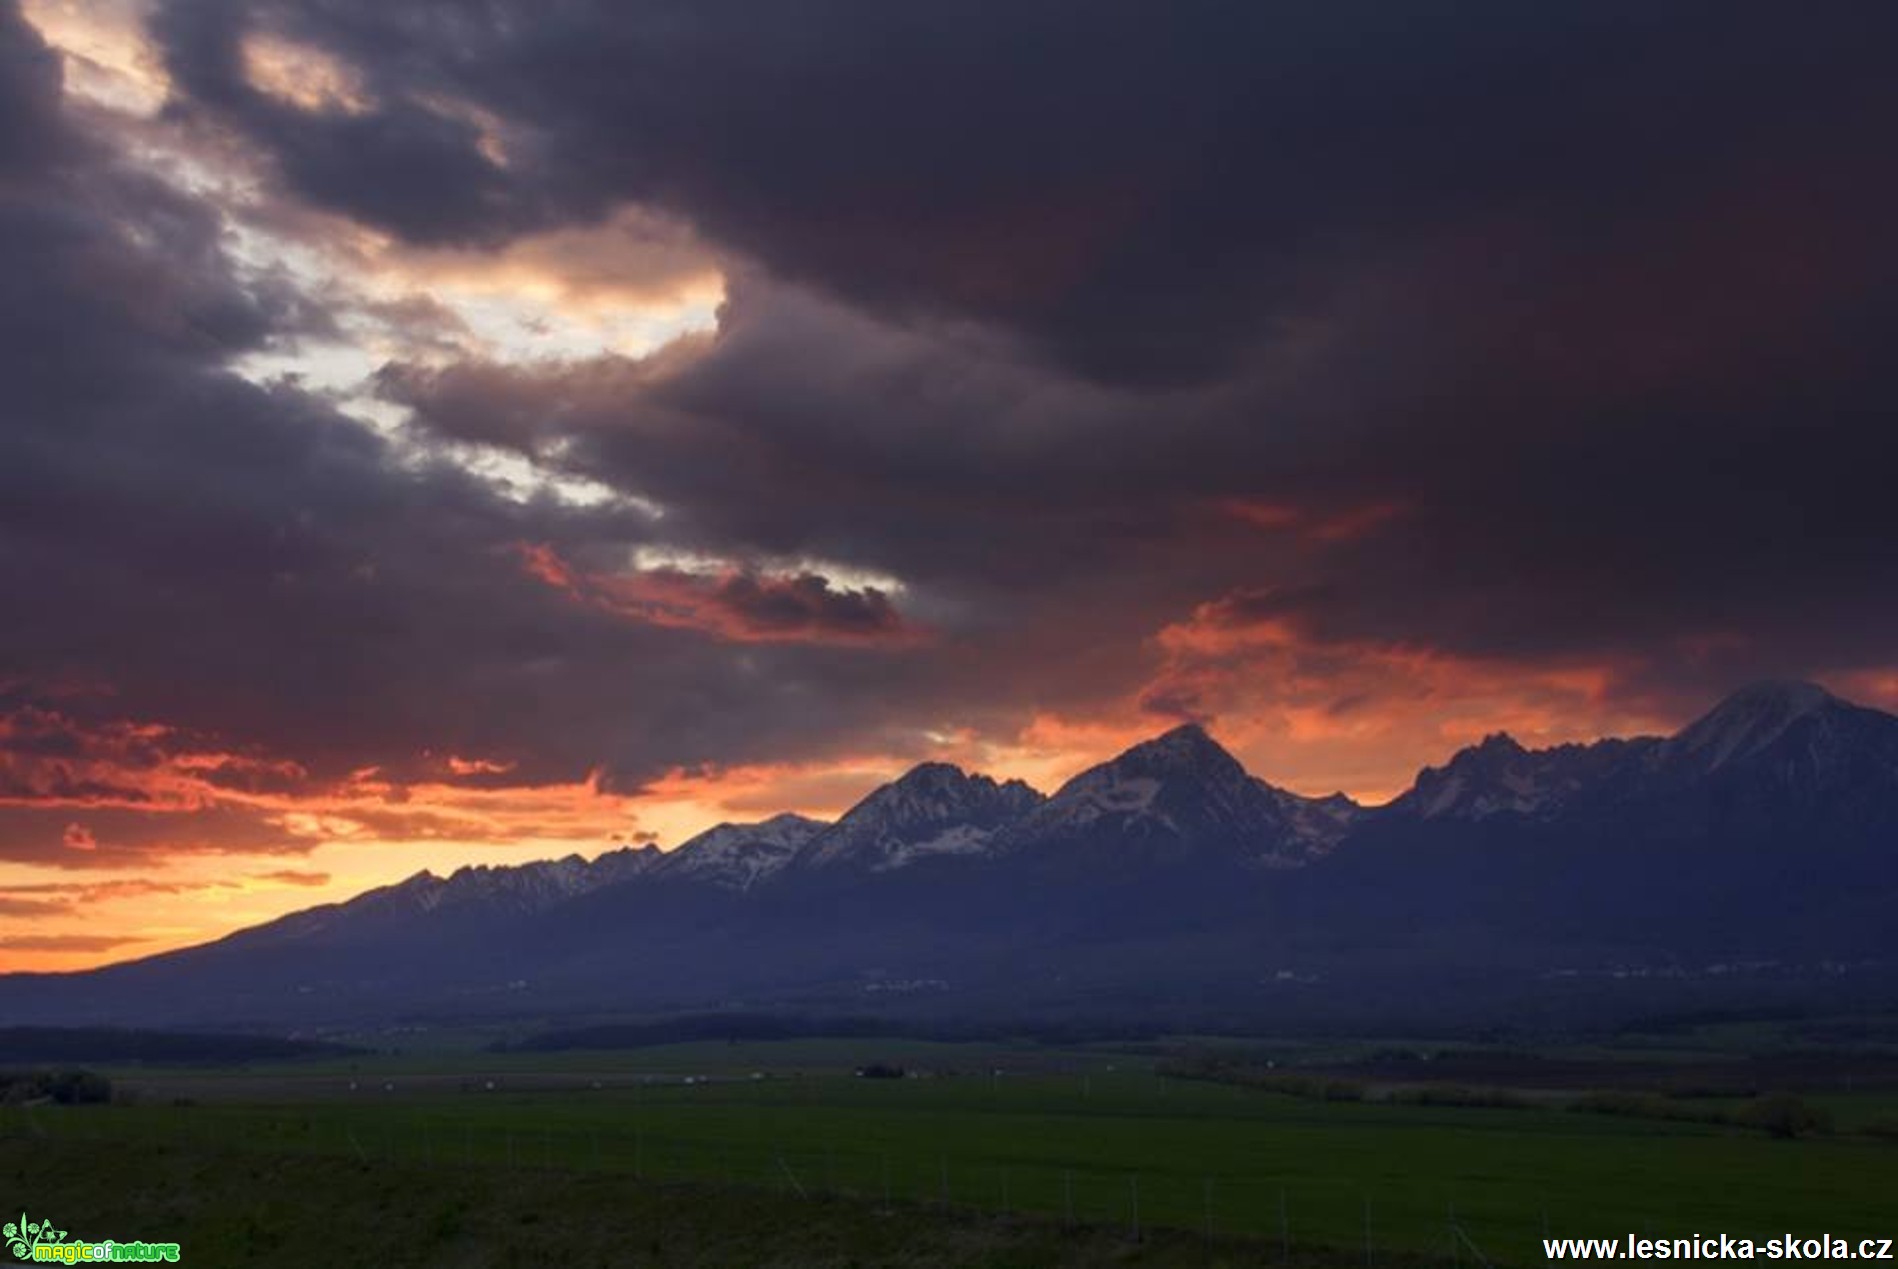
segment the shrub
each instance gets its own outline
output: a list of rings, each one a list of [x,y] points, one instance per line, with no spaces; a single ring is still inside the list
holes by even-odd
[[[0,1102],[17,1104],[49,1099],[59,1104],[102,1104],[112,1101],[112,1087],[108,1078],[93,1072],[78,1069],[54,1072],[45,1071],[0,1073]]]
[[[1721,1124],[1730,1122],[1729,1116],[1718,1109],[1697,1107],[1650,1093],[1622,1091],[1594,1091],[1582,1095],[1569,1104],[1569,1109],[1578,1112],[1683,1122]]]
[[[1794,1095],[1781,1093],[1756,1098],[1739,1109],[1732,1117],[1735,1123],[1765,1131],[1776,1138],[1787,1139],[1829,1131],[1831,1126],[1829,1114]]]
[[[1441,1085],[1425,1085],[1397,1090],[1389,1099],[1396,1103],[1429,1106],[1465,1107],[1512,1109],[1529,1109],[1535,1104],[1510,1089]]]
[[[1886,1118],[1881,1118],[1865,1125],[1862,1130],[1867,1135],[1880,1138],[1898,1141],[1898,1119]]]
[[[1756,1098],[1731,1111],[1700,1107],[1650,1093],[1605,1091],[1583,1094],[1568,1107],[1575,1111],[1675,1121],[1728,1125],[1764,1131],[1778,1138],[1788,1139],[1831,1130],[1829,1115],[1792,1094],[1774,1094]]]
[[[1309,1100],[1351,1102],[1364,1101],[1365,1089],[1361,1083],[1319,1075],[1283,1071],[1261,1066],[1246,1060],[1197,1051],[1156,1065],[1156,1071],[1164,1076],[1232,1084]]]
[[[48,1091],[57,1104],[108,1104],[112,1097],[112,1085],[106,1077],[90,1071],[74,1070],[57,1073],[50,1078]]]

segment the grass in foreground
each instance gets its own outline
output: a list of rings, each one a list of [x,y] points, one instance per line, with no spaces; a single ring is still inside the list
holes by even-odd
[[[56,1220],[76,1238],[178,1242],[184,1264],[219,1266],[454,1266],[458,1269],[501,1269],[508,1266],[626,1266],[955,1267],[1125,1266],[1129,1269],[1285,1264],[1294,1269],[1326,1269],[1362,1261],[1294,1244],[1287,1259],[1276,1245],[1171,1232],[1083,1226],[862,1201],[672,1183],[636,1182],[624,1175],[475,1166],[451,1168],[163,1146],[134,1148],[92,1141],[36,1141],[0,1140],[0,1169],[10,1204]],[[1386,1255],[1379,1269],[1404,1269],[1430,1262]]]
[[[1540,1237],[1702,1234],[1885,1236],[1898,1168],[1898,1144],[1856,1135],[1783,1142],[1732,1128],[1528,1109],[1311,1102],[1250,1089],[1124,1075],[861,1081],[837,1076],[545,1091],[444,1081],[335,1082],[322,1096],[127,1106],[55,1107],[0,1112],[0,1135],[65,1142],[101,1141],[132,1153],[184,1148],[451,1172],[476,1168],[559,1173],[622,1185],[641,1180],[702,1183],[738,1194],[831,1195],[900,1208],[951,1207],[1119,1228],[1164,1226],[1277,1243],[1283,1237],[1345,1249],[1361,1265],[1367,1241],[1380,1258],[1397,1249],[1428,1255],[1445,1246],[1452,1220],[1496,1263],[1526,1263],[1538,1257]],[[247,1079],[241,1090],[252,1099],[270,1091]]]

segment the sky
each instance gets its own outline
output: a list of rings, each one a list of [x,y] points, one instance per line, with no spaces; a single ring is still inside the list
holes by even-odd
[[[1898,498],[1893,497],[1898,193],[1890,4],[1627,3],[951,3],[946,0],[487,0],[482,4],[329,0],[0,0],[0,969],[73,969],[191,943],[416,872],[605,850],[789,809],[830,816],[915,762],[940,759],[1048,788],[1180,720],[1201,721],[1258,775],[1297,792],[1382,799],[1492,730],[1538,745],[1674,729],[1747,680],[1806,676],[1862,702],[1898,708]]]

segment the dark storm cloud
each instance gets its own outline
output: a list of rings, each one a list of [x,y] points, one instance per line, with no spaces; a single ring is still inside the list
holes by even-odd
[[[404,85],[407,72],[401,64],[372,67],[373,110],[310,111],[254,87],[247,77],[245,36],[294,38],[300,26],[294,10],[279,17],[246,4],[213,2],[167,6],[156,19],[158,31],[168,44],[172,71],[193,104],[236,118],[277,158],[293,191],[307,199],[386,227],[417,243],[490,241],[547,218],[530,186],[513,181],[483,153],[478,124],[423,105]],[[441,41],[453,39],[453,24],[437,11],[418,32],[410,23],[406,35]]]
[[[547,218],[592,216],[616,199],[660,202],[776,270],[892,312],[960,312],[1020,329],[1071,366],[1118,381],[1197,377],[1231,367],[1260,333],[1303,318],[1354,266],[1479,217],[1503,229],[1515,217],[1574,227],[1644,218],[1766,138],[1848,127],[1876,139],[1889,11],[1848,3],[1788,21],[1778,5],[1481,4],[1446,9],[1375,4],[1019,4],[977,15],[958,3],[756,3],[403,5],[330,0],[284,6],[172,5],[162,23],[173,71],[196,99],[274,149],[305,195],[420,240],[500,234]],[[374,87],[382,106],[359,118],[296,111],[247,88],[232,49],[252,30],[287,30],[335,54]],[[506,169],[487,164],[472,133],[441,125],[393,165],[377,135],[419,133],[417,102],[442,97],[481,103],[531,137]]]
[[[1385,500],[1415,502],[1414,513],[1322,567],[1354,574],[1358,625],[1531,654],[1543,643],[1743,625],[1772,591],[1820,605],[1835,632],[1842,606],[1884,580],[1893,529],[1874,486],[1890,396],[1877,360],[1891,330],[1893,173],[1881,156],[1898,95],[1880,60],[1897,21],[1885,6],[1839,5],[1789,21],[1776,5],[1476,5],[1445,12],[1363,5],[1018,6],[977,17],[958,6],[570,5],[543,14],[332,2],[257,16],[333,52],[394,103],[429,92],[479,102],[534,137],[506,179],[552,198],[544,214],[585,218],[616,197],[660,201],[768,270],[888,314],[974,318],[1018,335],[1088,379],[1197,382],[1200,389],[1106,398],[1096,387],[1015,364],[991,342],[910,334],[769,298],[730,314],[727,349],[656,390],[597,369],[531,384],[472,367],[395,390],[448,434],[533,445],[584,432],[580,463],[681,505],[738,540],[959,572],[958,585],[1078,567],[1162,533],[1169,502],[1224,492],[1296,499],[1335,516]],[[232,89],[230,68],[174,39],[173,65],[209,104],[270,143],[274,129],[332,127]],[[375,220],[370,169],[321,197]],[[1503,581],[1560,590],[1498,617],[1492,598]],[[977,512],[1031,543],[1000,555]],[[954,535],[918,531],[923,510],[959,521]]]
[[[309,844],[242,799],[197,810],[170,805],[180,778],[212,797],[320,794],[350,770],[381,765],[392,780],[435,776],[428,751],[513,759],[518,781],[576,780],[598,764],[636,780],[677,762],[743,761],[777,754],[808,726],[811,699],[845,684],[838,727],[877,725],[893,708],[833,651],[782,646],[737,651],[687,631],[581,612],[519,569],[518,543],[638,539],[644,514],[509,501],[447,462],[398,457],[389,443],[295,386],[256,387],[223,368],[305,318],[231,264],[218,207],[183,196],[68,128],[59,110],[57,63],[10,6],[0,11],[0,94],[12,103],[0,205],[0,333],[10,394],[0,429],[0,592],[10,597],[1,639],[0,840],[9,857],[87,868],[184,850],[305,850]],[[755,620],[785,622],[781,596],[757,594]],[[862,599],[817,595],[847,608]]]
[[[1898,503],[1887,495],[1898,180],[1886,154],[1898,87],[1883,65],[1896,19],[1887,6],[1623,5],[1095,5],[393,4],[324,0],[293,5],[170,4],[154,20],[175,84],[174,116],[239,135],[274,160],[280,193],[421,244],[500,244],[534,228],[597,222],[630,200],[676,215],[719,250],[732,285],[719,330],[639,362],[390,364],[377,382],[426,443],[499,445],[659,507],[511,502],[449,463],[414,457],[291,384],[259,388],[222,367],[329,317],[313,300],[233,267],[220,208],[132,171],[59,115],[57,65],[9,7],[0,18],[0,279],[9,404],[0,426],[0,587],[23,599],[0,632],[0,669],[86,737],[131,719],[180,729],[152,747],[294,760],[316,787],[361,766],[439,777],[426,752],[514,762],[471,783],[566,781],[602,764],[610,787],[634,788],[663,768],[904,747],[943,721],[1006,732],[1037,708],[1084,713],[1141,695],[1159,629],[1193,615],[1229,633],[1274,620],[1317,649],[1393,643],[1503,661],[1593,656],[1684,706],[1741,675],[1888,663],[1898,627]],[[264,34],[324,53],[360,81],[360,104],[304,110],[244,81],[244,40]],[[8,814],[47,859],[159,847],[179,834],[89,816],[97,850],[70,850],[61,809]],[[584,605],[520,564],[540,544],[585,576],[670,589]],[[1205,683],[1173,677],[1144,693],[1151,712],[1200,718],[1218,709]],[[283,795],[297,778],[243,761],[205,777],[235,792]],[[718,579],[627,564],[641,546],[728,564]],[[73,767],[65,799],[95,798],[110,781]],[[46,687],[78,675],[112,689],[77,701]],[[838,581],[824,569],[898,578],[904,591]]]

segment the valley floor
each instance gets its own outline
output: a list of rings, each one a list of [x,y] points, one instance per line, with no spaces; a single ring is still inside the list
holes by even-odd
[[[1729,1106],[1717,1097],[1664,1102],[1663,1110],[1692,1109],[1697,1120],[1579,1113],[1533,1088],[1503,1105],[1328,1099],[1230,1083],[1163,1078],[1126,1055],[1093,1054],[1082,1068],[1019,1067],[1083,1056],[1023,1052],[1008,1071],[932,1046],[895,1047],[903,1060],[939,1063],[927,1078],[855,1079],[814,1042],[776,1046],[692,1046],[639,1055],[575,1054],[555,1073],[484,1054],[216,1071],[117,1073],[121,1104],[0,1106],[0,1207],[87,1237],[180,1241],[193,1264],[608,1265],[1013,1265],[1330,1263],[1384,1269],[1410,1264],[1540,1264],[1542,1238],[1710,1235],[1891,1237],[1898,1143],[1880,1133],[1898,1108],[1887,1091],[1817,1095],[1834,1126],[1790,1141],[1702,1114]],[[623,1063],[688,1062],[664,1074]]]
[[[1132,1269],[1282,1264],[1313,1267],[1356,1265],[1362,1260],[1335,1250],[1294,1245],[1287,1259],[1276,1245],[1173,1231],[1144,1231],[1137,1240],[1128,1227],[1085,1226],[915,1205],[700,1184],[640,1182],[626,1176],[533,1167],[437,1166],[175,1146],[132,1148],[104,1141],[43,1141],[14,1137],[0,1141],[0,1176],[11,1199],[31,1196],[26,1216],[51,1219],[76,1238],[177,1242],[185,1265],[334,1269],[338,1265],[452,1266],[458,1269],[545,1266],[815,1267],[876,1266],[1002,1268],[1124,1266]],[[1399,1269],[1422,1258],[1384,1256],[1379,1263]]]

